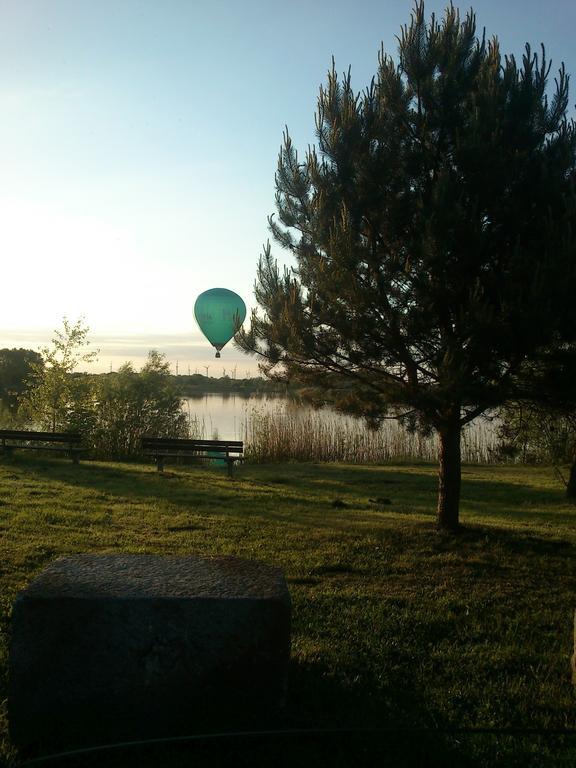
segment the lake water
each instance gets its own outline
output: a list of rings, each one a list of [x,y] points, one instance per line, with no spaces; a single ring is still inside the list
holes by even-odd
[[[243,397],[233,394],[205,393],[200,397],[188,398],[184,399],[184,410],[192,423],[197,422],[203,437],[210,439],[219,439],[240,440],[244,439],[245,425],[247,420],[255,410],[266,413],[283,410],[287,408],[300,408],[285,397],[273,397],[252,395],[248,397]]]
[[[319,411],[284,396],[271,396],[253,395],[246,397],[231,394],[206,393],[199,397],[184,399],[184,410],[192,424],[196,420],[203,437],[210,439],[221,439],[240,440],[245,439],[245,427],[249,419],[256,414],[266,414],[270,413],[287,414],[296,419],[302,420],[314,413],[316,417],[322,420],[335,420],[340,423],[364,427],[361,420],[339,414],[329,408],[324,408]]]
[[[317,453],[320,445],[325,457],[338,456],[343,460],[411,458],[436,460],[438,453],[437,436],[425,437],[409,433],[395,420],[385,420],[378,433],[370,433],[363,420],[339,414],[328,408],[317,410],[282,396],[244,396],[207,393],[202,396],[184,399],[184,410],[192,425],[192,435],[209,439],[243,440],[253,450],[257,450],[257,443],[266,442],[267,456],[279,450],[281,458],[283,448],[291,444],[294,455],[323,458]],[[462,457],[464,461],[490,462],[496,460],[497,436],[498,423],[478,419],[463,430]],[[276,414],[272,424],[266,424],[266,414]]]

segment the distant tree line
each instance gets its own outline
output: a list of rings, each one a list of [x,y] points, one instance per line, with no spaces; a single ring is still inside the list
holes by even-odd
[[[233,378],[226,375],[218,378],[210,377],[200,374],[192,374],[190,375],[179,375],[174,377],[183,397],[192,397],[206,393],[226,393],[249,396],[253,394],[285,394],[293,391],[284,383],[271,381],[260,377]]]

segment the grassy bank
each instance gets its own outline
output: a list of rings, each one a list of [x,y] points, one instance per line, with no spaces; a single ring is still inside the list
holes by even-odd
[[[0,464],[0,512],[2,600],[1,699],[5,699],[5,677],[10,606],[18,590],[55,557],[76,552],[141,552],[167,554],[233,554],[280,565],[286,572],[293,601],[293,656],[289,705],[281,719],[265,725],[285,728],[377,726],[442,728],[479,727],[556,729],[575,726],[576,702],[569,671],[576,589],[576,509],[566,504],[561,486],[550,467],[464,466],[462,516],[467,529],[455,539],[434,531],[436,468],[429,464],[376,466],[291,464],[242,466],[234,483],[215,468],[173,467],[162,477],[149,466],[88,462],[76,467],[67,462],[18,456],[11,464]],[[62,765],[211,765],[458,765],[481,766],[572,765],[576,760],[576,737],[471,735],[399,736],[288,737],[231,744],[185,746],[70,760]],[[4,716],[0,738],[4,763],[13,761]]]

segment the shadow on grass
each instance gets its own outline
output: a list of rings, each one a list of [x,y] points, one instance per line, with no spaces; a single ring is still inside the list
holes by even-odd
[[[435,733],[408,733],[409,727],[433,729],[433,720],[420,706],[409,680],[398,681],[394,690],[352,689],[342,684],[319,665],[292,662],[290,673],[290,695],[283,713],[259,717],[249,716],[208,723],[191,722],[190,739],[160,743],[145,743],[78,754],[61,755],[53,760],[38,762],[32,757],[23,765],[70,768],[175,768],[271,768],[340,768],[378,766],[443,768],[477,766],[473,759],[460,749],[456,741]],[[194,739],[194,734],[221,733],[230,735]]]
[[[128,745],[79,754],[62,755],[52,760],[32,762],[37,755],[26,755],[12,766],[72,768],[317,768],[338,768],[382,766],[396,768],[483,768],[498,766],[509,768],[532,765],[555,767],[574,763],[562,762],[567,754],[574,755],[575,744],[548,738],[475,734],[441,734],[442,718],[439,713],[427,710],[416,680],[405,667],[396,672],[389,668],[386,682],[378,684],[369,675],[360,681],[347,679],[345,668],[336,672],[321,664],[292,660],[288,702],[281,714],[269,713],[258,716],[245,712],[218,720],[202,721],[202,715],[190,718],[189,739]],[[153,723],[143,723],[143,734],[153,734]],[[210,738],[194,738],[194,734],[231,734]],[[50,750],[44,749],[42,755],[50,755]]]
[[[290,695],[283,713],[257,717],[251,714],[209,722],[192,721],[188,738],[176,737],[175,741],[133,743],[91,752],[56,756],[53,760],[34,761],[34,756],[13,765],[34,768],[185,768],[362,768],[377,766],[396,768],[507,768],[531,765],[554,767],[571,764],[564,761],[574,754],[574,740],[534,736],[487,734],[443,734],[435,714],[424,710],[418,692],[405,674],[384,690],[368,685],[361,689],[344,685],[320,665],[293,662],[290,671]],[[153,731],[152,723],[143,725],[144,734]]]
[[[141,528],[140,512],[124,519],[123,504],[140,501],[150,506],[146,513],[154,526],[155,542],[172,536],[170,547],[179,549],[178,533],[203,532],[203,516],[226,524],[219,547],[232,548],[239,556],[264,558],[260,549],[255,556],[252,544],[267,530],[275,543],[274,558],[278,564],[293,546],[299,557],[288,557],[285,566],[288,579],[296,587],[332,588],[346,583],[347,590],[381,589],[383,584],[408,592],[422,588],[422,578],[440,586],[447,579],[479,589],[484,585],[491,595],[496,584],[509,591],[523,584],[534,588],[532,573],[535,558],[549,564],[538,568],[538,581],[552,586],[559,573],[571,574],[576,557],[576,543],[571,536],[561,540],[557,533],[518,525],[518,516],[506,513],[513,501],[509,494],[558,501],[558,492],[537,490],[510,482],[469,480],[466,496],[494,498],[494,511],[482,520],[463,514],[465,526],[457,536],[437,532],[429,502],[427,520],[418,510],[435,490],[435,478],[429,468],[343,467],[300,465],[286,465],[281,497],[262,494],[262,487],[280,472],[276,466],[250,468],[249,478],[231,483],[219,472],[192,469],[164,477],[142,465],[87,464],[76,467],[55,459],[49,462],[27,460],[13,465],[11,482],[24,483],[29,473],[31,489],[39,478],[92,494],[77,503],[83,511],[96,495],[101,506],[109,500],[116,512],[118,524]],[[344,498],[354,493],[360,479],[367,497],[374,490],[369,487],[384,473],[388,488],[405,488],[404,495],[412,497],[414,511],[400,499],[382,509],[337,508],[313,494],[312,481],[329,479]],[[27,553],[26,568],[33,572],[62,552],[54,539]],[[203,554],[211,554],[207,542],[215,542],[213,529],[193,544]],[[556,520],[556,513],[528,512],[521,521]],[[299,503],[289,500],[283,488],[298,489]],[[347,487],[349,475],[355,481],[350,492]],[[274,537],[281,531],[282,547]],[[313,545],[309,534],[319,534]],[[329,538],[332,544],[324,550],[324,542]],[[314,556],[315,546],[324,554]],[[568,518],[573,527],[574,515]]]
[[[156,503],[161,502],[185,512],[256,519],[320,528],[355,526],[359,523],[378,524],[383,521],[401,520],[410,525],[419,523],[424,517],[434,521],[436,512],[437,482],[435,465],[378,466],[313,464],[249,465],[240,468],[235,481],[228,480],[225,468],[206,468],[202,466],[170,466],[163,475],[145,464],[110,465],[86,462],[77,467],[62,461],[20,457],[11,464],[5,479],[17,478],[22,487],[26,488],[26,475],[29,471],[47,480],[61,483],[69,487],[101,494],[99,501],[109,501],[117,506],[125,500]],[[527,469],[499,468],[513,479],[504,480],[501,473],[494,481],[467,476],[487,471],[491,468],[470,466],[464,468],[461,507],[461,516],[464,526],[486,520],[488,529],[499,524],[548,524],[573,526],[576,510],[568,506],[561,487],[535,488],[522,481]],[[40,494],[38,490],[31,489],[30,493]]]

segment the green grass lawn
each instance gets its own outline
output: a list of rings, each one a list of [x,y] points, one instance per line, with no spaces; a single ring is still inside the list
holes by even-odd
[[[414,727],[437,728],[484,727],[558,729],[576,727],[576,700],[569,669],[576,601],[576,508],[565,501],[564,490],[550,467],[466,466],[463,471],[462,533],[455,538],[435,531],[436,467],[424,464],[373,466],[292,464],[240,467],[235,482],[228,481],[224,469],[172,466],[162,475],[146,465],[86,462],[77,467],[64,460],[41,460],[18,454],[11,463],[0,464],[0,516],[2,599],[0,660],[1,678],[0,762],[19,764],[8,740],[5,710],[7,653],[11,605],[17,593],[46,565],[59,556],[82,552],[118,552],[215,555],[232,554],[281,566],[285,570],[293,602],[293,635],[290,698],[283,716],[265,727],[289,728]],[[576,736],[412,735],[399,734],[281,737],[222,744],[182,746],[85,757],[62,765],[210,765],[382,765],[549,766],[576,765]]]

